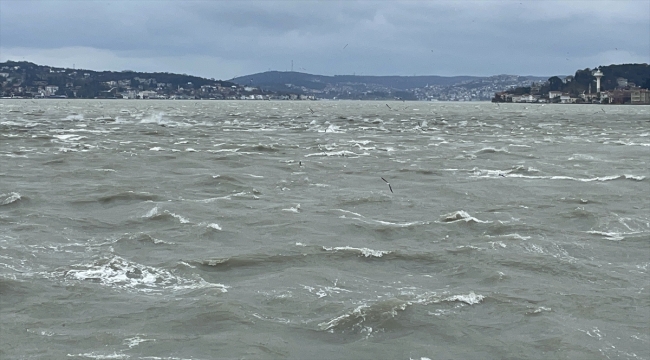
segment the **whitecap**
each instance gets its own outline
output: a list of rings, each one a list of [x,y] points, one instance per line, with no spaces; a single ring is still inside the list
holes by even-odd
[[[135,337],[129,338],[123,340],[123,344],[129,346],[127,347],[132,348],[138,345],[143,342],[154,341],[154,342],[157,340],[153,339],[143,339],[136,335]]]
[[[601,235],[607,237],[608,240],[617,241],[623,240],[624,238],[621,233],[615,232],[607,232],[591,230],[590,231],[586,231],[586,233],[597,235]]]
[[[90,280],[112,288],[147,293],[161,293],[168,290],[177,291],[213,287],[219,288],[222,292],[226,292],[227,286],[220,284],[211,284],[196,275],[194,279],[182,278],[165,269],[131,262],[119,256],[115,256],[109,259],[103,259],[87,264],[74,265],[72,269],[63,273],[64,279],[68,281],[74,280],[79,281]]]
[[[530,311],[529,311],[526,313],[531,315],[535,314],[539,314],[543,312],[548,312],[552,311],[552,309],[547,307],[542,307],[544,306],[540,307],[539,307],[534,310]]]
[[[480,220],[471,216],[466,212],[462,210],[458,211],[454,212],[442,216],[444,217],[443,222],[454,223],[452,222],[462,221],[469,222],[471,221],[479,223],[491,223],[491,221],[486,221]]]
[[[71,114],[73,115],[69,115],[62,119],[64,121],[80,121],[84,120],[84,116],[80,114]]]
[[[159,215],[159,211],[157,206],[153,208],[142,217],[147,218],[151,218],[157,215]]]
[[[291,212],[298,213],[300,209],[300,204],[298,204],[294,207],[291,207],[287,209],[282,209],[282,211],[287,211]]]
[[[222,228],[218,225],[220,224],[215,223],[211,223],[206,226],[209,228],[211,228],[217,230],[222,230]]]
[[[156,206],[150,210],[143,216],[141,217],[146,218],[153,219],[159,217],[160,217],[166,214],[177,219],[183,224],[190,223],[190,221],[186,218],[182,216],[172,212],[165,210],[161,213],[158,207]]]
[[[484,300],[485,296],[483,295],[478,295],[473,292],[468,293],[470,294],[464,295],[456,295],[449,297],[443,299],[442,301],[447,301],[452,302],[457,301],[465,303],[471,305],[477,304]]]
[[[131,355],[124,354],[120,354],[116,352],[112,354],[100,354],[95,352],[91,352],[89,353],[71,354],[67,354],[68,357],[81,357],[101,360],[108,359],[129,359]]]
[[[87,137],[79,135],[73,134],[61,134],[59,135],[53,135],[53,137],[63,141],[77,141],[85,138]]]
[[[348,251],[357,252],[361,253],[364,257],[382,257],[387,254],[391,253],[392,251],[375,250],[367,248],[356,248],[348,246],[342,247],[327,247],[323,246],[323,250],[328,251]]]
[[[528,236],[523,236],[517,233],[513,233],[511,234],[507,234],[499,235],[496,237],[505,238],[510,238],[520,240],[528,240],[532,237]],[[489,235],[485,235],[490,238],[495,237],[493,236]],[[503,224],[509,222],[498,221]]]
[[[366,152],[365,152],[361,154],[346,150],[341,150],[343,151],[329,152],[325,152],[313,153],[304,155],[305,157],[320,156],[328,156],[326,157],[333,156],[354,156],[352,157],[366,156],[370,154]]]
[[[181,222],[179,223],[185,224],[190,222],[188,219],[180,215],[174,213],[167,210],[165,210],[165,214],[166,213],[179,220]]]
[[[645,176],[641,176],[631,175],[626,174],[624,175],[625,179],[629,179],[639,181],[641,181],[645,179]]]
[[[429,222],[419,221],[407,222],[401,223],[391,222],[380,220],[371,219],[366,221],[365,220],[357,219],[359,220],[368,223],[372,222],[384,225],[399,227],[409,227],[415,225],[424,225],[429,224]]]
[[[12,193],[0,194],[0,199],[4,198],[5,199],[0,202],[0,205],[7,205],[15,202],[21,199],[22,198],[20,193],[16,192],[10,192]]]
[[[514,178],[539,179],[564,180],[569,180],[585,182],[592,182],[597,181],[602,182],[615,180],[622,179],[626,179],[638,181],[641,181],[645,179],[645,176],[629,175],[630,174],[622,175],[613,175],[600,177],[588,178],[578,178],[567,176],[533,176],[518,174],[514,174],[510,173],[507,177]]]
[[[360,214],[350,211],[341,209],[334,209],[341,212],[342,212],[351,214],[356,216],[361,217],[363,218],[364,216]]]

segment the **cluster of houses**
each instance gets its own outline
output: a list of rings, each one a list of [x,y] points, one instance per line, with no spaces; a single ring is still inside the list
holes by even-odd
[[[501,102],[524,103],[550,103],[573,104],[579,103],[584,104],[630,104],[637,105],[650,104],[650,90],[638,87],[633,83],[624,78],[620,77],[617,80],[617,86],[614,90],[591,92],[591,85],[588,92],[584,92],[576,97],[566,92],[558,91],[550,91],[546,94],[539,94],[539,85],[530,86],[532,94],[517,95],[506,92],[496,92],[493,101]],[[573,76],[568,76],[563,79],[564,84],[573,80]],[[598,81],[598,88],[600,83]]]
[[[273,93],[264,92],[257,87],[238,85],[224,86],[219,84],[205,85],[198,87],[189,82],[185,85],[174,86],[172,83],[156,82],[154,78],[143,79],[136,76],[133,80],[108,81],[101,84],[110,89],[101,92],[98,97],[103,98],[140,99],[162,99],[183,100],[187,99],[234,100],[269,100],[273,99],[288,100],[311,100],[313,97],[295,94],[280,95]],[[132,86],[133,82],[140,85]]]
[[[500,98],[501,102],[524,103],[555,103],[568,104],[585,103],[589,104],[593,103],[600,104],[626,104],[641,105],[643,104],[650,105],[650,90],[641,88],[636,88],[632,89],[617,89],[610,91],[603,91],[599,93],[584,93],[577,97],[571,96],[570,94],[560,91],[549,91],[547,95],[533,95],[529,94],[521,95],[516,95],[503,92],[497,93],[494,96]]]
[[[218,81],[211,79],[211,84],[201,85],[185,82],[181,83],[159,82],[154,78],[145,78],[136,76],[128,79],[101,81],[97,73],[77,71],[73,69],[58,69],[26,63],[21,65],[7,64],[0,67],[0,97],[7,98],[90,98],[113,99],[204,99],[265,100],[275,99],[284,100],[312,100],[316,98],[312,95],[284,94],[264,91],[256,87]]]

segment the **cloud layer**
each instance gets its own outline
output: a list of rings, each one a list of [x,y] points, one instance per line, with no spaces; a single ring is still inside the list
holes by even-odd
[[[529,75],[569,74],[580,68],[617,63],[650,62],[650,2],[646,1],[439,1],[433,2],[415,1],[141,1],[24,1],[0,0],[0,60],[25,60],[48,65],[106,70],[167,71],[224,79],[269,70],[290,70],[293,62],[293,70],[326,75],[345,74],[384,75],[491,75],[503,73]]]

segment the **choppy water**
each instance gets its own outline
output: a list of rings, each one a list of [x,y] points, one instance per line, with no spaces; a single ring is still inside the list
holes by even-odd
[[[628,359],[650,359],[650,107],[585,106],[453,103],[349,102],[0,101],[0,358],[5,359]],[[380,177],[390,181],[393,193]]]

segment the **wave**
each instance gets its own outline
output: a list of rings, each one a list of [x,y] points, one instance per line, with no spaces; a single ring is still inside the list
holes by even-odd
[[[340,209],[335,209],[333,210],[338,211],[355,216],[356,217],[351,219],[362,222],[366,224],[387,226],[390,227],[395,227],[402,228],[409,227],[417,225],[427,225],[431,223],[427,221],[422,221],[402,222],[404,223],[396,222],[391,222],[382,220],[370,219],[360,214],[351,211]],[[341,215],[340,218],[346,218],[346,215]]]
[[[192,200],[201,203],[210,203],[214,202],[218,200],[231,200],[234,198],[239,198],[256,200],[260,198],[254,194],[259,194],[259,191],[253,189],[253,193],[244,191],[231,194],[219,197],[196,200]]]
[[[155,238],[150,235],[145,233],[129,234],[127,233],[120,237],[116,242],[131,242],[135,241],[139,242],[155,244],[167,244],[172,245],[175,243],[168,242]]]
[[[110,258],[104,258],[88,264],[73,265],[71,270],[63,271],[62,275],[65,281],[92,281],[115,289],[155,294],[170,291],[178,291],[211,288],[216,288],[223,292],[227,292],[228,285],[209,283],[199,277],[192,279],[180,277],[165,269],[131,262],[118,256],[114,256]]]
[[[245,147],[244,149],[249,151],[264,152],[271,152],[271,153],[280,151],[279,147],[278,149],[279,144],[259,144],[249,147]]]
[[[380,258],[387,254],[391,253],[391,251],[374,250],[367,248],[356,248],[348,246],[342,247],[327,247],[323,246],[323,250],[328,251],[350,251],[354,253],[359,253],[365,257],[375,257]]]
[[[290,212],[299,213],[301,206],[300,208],[300,204],[298,204],[294,207],[291,207],[286,209],[282,209],[282,211],[286,211]]]
[[[421,295],[407,294],[401,296],[375,302],[371,304],[362,304],[343,314],[322,322],[317,325],[321,331],[348,333],[358,333],[371,332],[375,329],[380,329],[399,315],[399,313],[405,311],[409,306],[418,305],[427,305],[446,302],[459,302],[469,305],[474,305],[478,304],[484,300],[486,296],[473,293],[453,295],[452,296],[427,293]]]
[[[510,154],[510,153],[506,148],[502,148],[498,149],[493,147],[487,147],[473,152],[473,154],[486,154],[503,153]]]
[[[337,151],[323,152],[313,153],[304,155],[304,157],[321,156],[331,157],[330,156],[354,157],[354,158],[362,156],[366,156],[371,155],[367,152],[361,153],[356,153],[352,151],[346,150],[340,150],[342,151]]]
[[[81,114],[71,114],[60,120],[67,121],[82,121],[84,120],[84,116]]]
[[[267,266],[270,264],[281,264],[284,266],[291,266],[290,263],[304,260],[306,256],[302,254],[293,253],[295,254],[279,254],[275,255],[263,254],[248,254],[236,256],[194,261],[189,261],[188,263],[198,265],[206,269],[213,270],[229,270],[235,268],[246,267]]]
[[[253,253],[237,255],[227,257],[188,261],[192,265],[197,265],[207,271],[226,271],[238,268],[244,268],[263,267],[267,269],[274,267],[286,268],[306,264],[312,265],[316,262],[331,265],[331,261],[359,261],[359,259],[372,259],[378,261],[398,261],[424,263],[429,264],[440,261],[441,254],[426,252],[408,252],[392,250],[377,250],[365,247],[345,246],[325,246],[305,244],[297,241],[294,245],[298,248],[294,251],[284,251],[280,253]]]
[[[391,222],[380,220],[360,218],[353,219],[366,224],[373,225],[382,225],[383,227],[394,228],[403,228],[410,227],[418,225],[427,225],[431,222],[423,221],[418,221],[399,223],[395,222]]]
[[[151,193],[143,192],[125,191],[127,192],[122,192],[108,195],[97,198],[96,201],[102,203],[106,204],[116,202],[135,202],[156,201],[160,200],[160,197]]]
[[[537,173],[540,171],[536,169],[531,167],[526,168],[525,166],[518,165],[520,166],[516,166],[509,170],[494,170],[480,169],[475,167],[471,171],[474,176],[481,177],[495,177],[500,176],[504,177],[509,176],[512,174],[524,174]]]
[[[614,144],[628,146],[639,146],[650,147],[650,143],[636,143],[632,141],[629,141],[618,140],[614,141],[606,141],[602,143],[605,144]]]
[[[608,231],[601,231],[591,230],[585,232],[589,234],[604,236],[608,240],[615,241],[619,241],[623,240],[627,237],[641,234],[641,235],[649,233],[646,231],[632,231],[628,232]]]
[[[207,225],[207,227],[212,229],[221,231],[222,230],[221,226],[218,225],[220,224],[215,223],[211,223]]]
[[[459,210],[449,214],[443,215],[443,220],[441,221],[448,223],[452,223],[460,221],[480,223],[490,223],[493,221],[486,221],[480,220],[471,216],[466,212],[462,210]]]
[[[509,174],[508,177],[520,178],[533,179],[539,179],[562,180],[569,180],[585,182],[591,182],[598,181],[600,182],[616,180],[627,180],[642,181],[646,179],[646,176],[631,175],[627,174],[621,175],[614,175],[601,177],[587,178],[578,178],[567,176],[532,176],[517,174]]]
[[[506,238],[520,240],[528,240],[532,237],[530,236],[523,236],[517,233],[509,233],[511,234],[492,235],[485,235],[489,238],[496,237],[502,238]]]
[[[154,220],[159,220],[163,219],[176,218],[182,224],[190,223],[190,221],[182,216],[169,211],[165,209],[162,213],[156,205],[155,207],[142,217]]]
[[[22,197],[20,193],[16,192],[11,192],[4,194],[0,194],[0,206],[8,205],[16,203],[22,199]]]
[[[605,236],[606,237],[610,240],[619,241],[624,239],[625,238],[619,234],[621,233],[613,232],[607,232],[597,231],[591,230],[593,231],[586,231],[586,233],[592,234]]]

